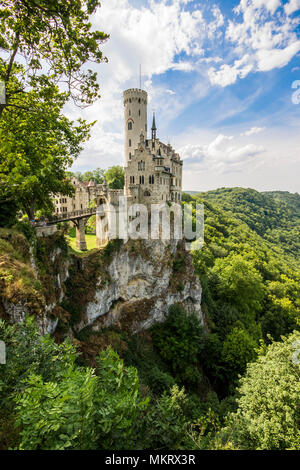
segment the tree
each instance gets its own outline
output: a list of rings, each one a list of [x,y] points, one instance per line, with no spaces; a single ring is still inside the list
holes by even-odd
[[[93,449],[132,449],[137,438],[135,431],[140,413],[145,410],[148,404],[148,399],[141,399],[139,392],[139,384],[137,372],[133,367],[125,368],[118,356],[111,348],[101,352],[99,357],[97,375],[93,369],[89,368],[72,367],[66,368],[65,373],[57,382],[45,382],[40,376],[32,375],[28,378],[26,390],[16,398],[17,425],[22,428],[20,450],[33,450],[37,449],[52,450],[76,449],[80,450]]]
[[[258,345],[244,328],[234,327],[231,332],[227,335],[223,344],[222,355],[222,359],[226,366],[228,375],[230,375],[231,379],[233,380],[237,378],[238,374],[243,374],[246,368],[247,364],[251,361],[255,359],[256,355],[255,349]]]
[[[246,449],[271,450],[300,449],[299,423],[300,419],[300,375],[299,352],[300,336],[299,332],[295,332],[287,337],[283,337],[281,342],[277,342],[268,346],[265,354],[259,356],[257,361],[248,365],[246,375],[242,378],[238,391],[240,395],[237,412],[231,415],[227,426],[223,431],[225,439],[232,442],[237,448]]]
[[[5,107],[14,107],[19,105],[15,102],[16,97],[31,90],[42,93],[50,86],[60,83],[77,104],[84,105],[92,103],[99,95],[99,86],[97,82],[97,73],[85,68],[88,62],[100,63],[107,60],[103,56],[99,47],[109,36],[99,31],[93,31],[89,18],[101,4],[98,0],[25,0],[2,0],[0,10],[0,49],[3,53],[0,59],[0,79],[6,83],[6,104],[0,105],[0,118]]]
[[[173,305],[170,310],[165,322],[161,325],[157,325],[153,327],[153,340],[155,346],[163,360],[168,363],[175,377],[182,382],[194,385],[201,383],[201,374],[198,368],[199,360],[199,355],[203,347],[204,339],[203,328],[200,321],[194,313],[187,313],[178,305]]]
[[[212,274],[217,276],[216,285],[217,295],[222,298],[222,302],[226,301],[236,307],[244,316],[253,317],[262,310],[262,302],[264,298],[265,292],[261,274],[255,268],[252,262],[247,260],[240,254],[233,254],[223,258],[218,258],[212,271]]]
[[[106,171],[104,175],[108,185],[110,189],[123,189],[124,185],[124,171],[123,167],[119,166],[114,166],[112,167],[111,167]]]
[[[17,206],[21,209],[32,219],[37,209],[52,210],[52,201],[53,194],[61,193],[70,196],[73,192],[73,188],[66,176],[66,171],[82,149],[81,144],[88,138],[91,125],[82,120],[78,121],[77,125],[61,114],[61,110],[67,99],[66,94],[59,93],[57,88],[53,87],[51,91],[51,99],[41,99],[37,93],[33,92],[28,93],[24,96],[19,96],[17,102],[19,106],[9,111],[5,110],[0,121],[0,197],[6,198],[7,194],[12,195]],[[34,114],[28,114],[22,109],[27,106],[34,108]]]

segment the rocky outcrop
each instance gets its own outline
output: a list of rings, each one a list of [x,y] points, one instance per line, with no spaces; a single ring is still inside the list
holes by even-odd
[[[27,314],[35,315],[40,334],[59,332],[64,336],[76,334],[88,326],[94,332],[113,325],[134,333],[150,327],[153,323],[163,321],[169,310],[170,306],[176,303],[180,304],[188,311],[194,311],[203,323],[201,308],[201,288],[199,280],[195,275],[191,256],[185,249],[182,241],[153,241],[131,240],[125,243],[119,240],[111,241],[104,249],[91,252],[83,257],[69,254],[63,237],[57,233],[50,237],[39,238],[34,255],[30,249],[30,267],[32,274],[32,286],[20,295],[3,295],[0,304],[3,316],[13,322],[22,322]],[[10,291],[8,284],[2,293]]]
[[[119,248],[111,257],[95,280],[95,290],[93,299],[87,302],[78,322],[74,326],[75,331],[79,331],[88,326],[95,330],[114,325],[135,332],[149,328],[153,323],[163,321],[171,305],[179,303],[188,311],[194,311],[202,321],[201,304],[201,288],[199,280],[195,275],[190,254],[185,251],[183,244],[175,241],[170,242],[152,241],[130,241]]]

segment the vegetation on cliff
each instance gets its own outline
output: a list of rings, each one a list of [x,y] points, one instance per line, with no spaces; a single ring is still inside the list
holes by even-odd
[[[298,195],[260,194],[252,190],[231,189],[215,191],[191,197],[186,195],[185,200],[202,201],[205,206],[205,243],[202,250],[193,253],[194,266],[203,286],[202,308],[205,314],[205,326],[192,314],[188,314],[178,305],[172,307],[164,322],[133,336],[129,329],[113,327],[95,332],[86,327],[73,340],[63,339],[72,323],[77,321],[84,305],[94,294],[93,281],[120,248],[118,241],[109,245],[102,253],[78,259],[87,268],[78,270],[75,264],[70,266],[69,293],[62,307],[58,345],[51,338],[38,336],[32,324],[10,326],[1,322],[1,336],[8,345],[8,367],[1,368],[1,429],[2,447],[37,449],[89,448],[108,449],[299,449],[298,425],[299,421],[299,270],[297,241],[287,246],[285,238],[280,241],[287,223],[291,234],[298,233]],[[1,234],[1,291],[6,295],[15,283],[25,283],[24,292],[30,298],[26,288],[32,289],[32,298],[45,294],[48,287],[55,297],[55,290],[51,290],[53,272],[48,255],[51,243],[60,247],[60,256],[70,256],[61,234],[47,240],[41,240],[35,245],[34,252],[39,280],[30,266],[30,241],[16,229],[2,229]],[[174,282],[180,293],[180,278],[183,264],[180,252],[171,262]],[[263,200],[270,211],[272,223],[262,216]],[[288,222],[280,220],[287,205],[293,213]],[[139,252],[139,243],[130,243],[127,248]],[[131,315],[143,315],[146,305],[140,303],[140,311]],[[248,215],[247,199],[252,209]],[[255,216],[256,203],[259,215]],[[107,391],[105,398],[101,390]]]

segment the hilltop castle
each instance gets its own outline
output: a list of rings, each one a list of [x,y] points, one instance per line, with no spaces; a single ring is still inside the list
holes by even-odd
[[[124,170],[125,174],[125,183],[123,189],[109,189],[105,181],[101,184],[96,184],[92,181],[88,182],[80,182],[74,176],[71,181],[75,189],[75,193],[73,197],[58,195],[54,198],[55,214],[61,216],[76,211],[83,211],[89,207],[92,201],[96,201],[97,206],[106,206],[105,214],[97,216],[97,237],[100,246],[104,239],[99,235],[102,218],[106,215],[110,218],[111,206],[119,212],[119,196],[125,197],[128,208],[133,204],[144,204],[149,209],[151,204],[172,203],[180,203],[182,191],[182,161],[170,144],[165,144],[157,138],[157,130],[154,113],[151,130],[151,138],[147,138],[147,105],[148,99],[147,92],[141,89],[134,88],[123,91],[125,136],[124,140],[125,162]],[[85,247],[84,234],[84,226],[87,219],[82,219],[79,230],[80,234],[78,246]]]
[[[124,195],[134,202],[149,204],[172,201],[177,202],[181,202],[182,180],[182,161],[177,153],[172,149],[170,144],[166,145],[157,138],[157,130],[154,114],[151,131],[151,138],[147,139],[147,92],[140,89],[129,89],[123,92],[124,101],[125,149],[125,180]]]

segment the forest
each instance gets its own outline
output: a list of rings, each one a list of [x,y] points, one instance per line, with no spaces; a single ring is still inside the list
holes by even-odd
[[[299,239],[300,195],[285,193],[259,193],[251,189],[227,188],[194,195],[184,194],[184,202],[203,202],[205,207],[205,241],[203,249],[192,253],[194,266],[203,288],[202,308],[205,315],[205,326],[201,325],[197,317],[184,311],[179,305],[174,305],[163,323],[155,324],[152,328],[134,335],[114,327],[96,333],[87,328],[78,333],[77,338],[57,341],[49,336],[39,336],[32,317],[23,324],[10,325],[1,319],[1,336],[7,345],[7,366],[0,369],[1,396],[0,438],[2,448],[31,449],[186,449],[191,450],[214,449],[299,449],[299,293]],[[182,263],[178,259],[174,268],[179,276]]]
[[[45,241],[38,243],[34,228],[21,218],[34,219],[35,215],[53,213],[53,195],[73,196],[75,190],[70,182],[70,169],[83,150],[95,123],[81,118],[73,119],[67,110],[86,108],[101,99],[103,77],[102,68],[108,60],[102,50],[103,44],[109,41],[109,33],[93,29],[93,16],[101,6],[99,0],[2,0],[0,6],[0,205],[0,340],[6,344],[6,364],[0,364],[0,450],[244,450],[300,450],[300,392],[300,335],[299,331],[300,281],[300,195],[286,192],[259,192],[252,189],[226,188],[195,194],[183,194],[183,203],[203,203],[205,219],[204,247],[192,253],[193,265],[202,287],[202,309],[205,320],[204,326],[196,315],[187,312],[178,304],[173,304],[164,321],[134,335],[115,326],[96,332],[86,327],[74,335],[41,335],[37,328],[43,291],[51,289],[51,277],[47,271],[47,247]],[[75,173],[79,180],[107,181],[111,188],[123,187],[122,167],[113,167],[104,172],[100,167],[85,174]],[[62,228],[56,239],[61,257],[71,253]],[[25,321],[11,322],[4,307],[6,299],[13,299],[17,318]],[[184,257],[180,257],[172,264],[178,280],[185,263]],[[31,314],[22,319],[20,306],[24,296],[31,309]],[[100,256],[103,263],[115,246],[109,243]],[[63,305],[57,309],[63,323]],[[38,270],[44,282],[35,274]]]

